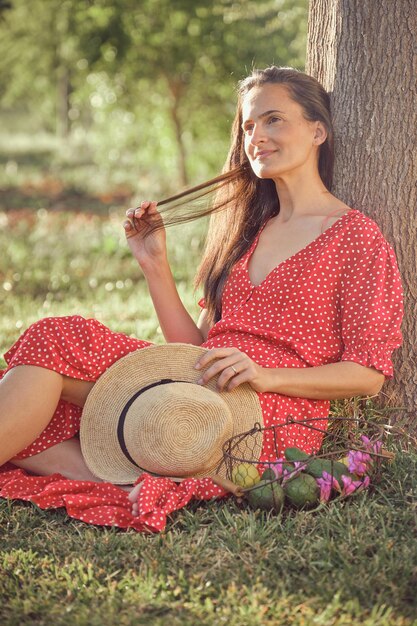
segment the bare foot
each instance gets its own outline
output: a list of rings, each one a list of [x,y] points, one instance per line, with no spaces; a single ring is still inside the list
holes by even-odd
[[[142,483],[139,483],[131,490],[128,496],[128,498],[132,504],[132,515],[134,516],[138,516],[139,512],[138,505],[138,498],[140,490],[142,486]]]

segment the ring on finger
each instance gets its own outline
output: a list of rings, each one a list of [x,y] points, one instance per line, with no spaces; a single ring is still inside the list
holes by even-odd
[[[234,366],[232,365],[230,366],[234,373],[234,376],[238,374],[238,373]]]

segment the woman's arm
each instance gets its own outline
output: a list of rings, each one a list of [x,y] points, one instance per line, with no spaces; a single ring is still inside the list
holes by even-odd
[[[165,230],[156,202],[143,201],[137,209],[129,209],[126,213],[127,219],[124,224],[128,244],[135,258],[143,271],[162,331],[167,342],[181,342],[199,345],[203,342],[205,330],[201,332],[185,308],[178,294],[167,256]],[[148,234],[148,228],[149,224],[157,225],[158,229]]]
[[[356,396],[364,396],[375,395],[380,391],[385,379],[384,375],[372,368],[365,367],[357,363],[345,361],[316,367],[302,368],[287,368],[271,369],[263,368],[262,377],[266,390],[293,397],[330,400],[346,398]]]
[[[218,388],[230,390],[247,381],[257,392],[273,392],[293,397],[328,400],[345,398],[361,395],[374,395],[379,392],[385,379],[384,375],[372,368],[365,367],[356,363],[346,361],[314,367],[302,368],[263,368],[250,359],[246,354],[234,348],[219,348],[208,351],[200,360],[195,368],[200,369],[209,366],[200,379],[201,384],[206,384],[214,375],[219,375],[218,382]]]
[[[205,339],[204,333],[194,321],[185,308],[178,294],[174,279],[168,261],[151,272],[147,272],[145,276],[153,303],[164,337],[167,342],[180,342],[201,345]]]

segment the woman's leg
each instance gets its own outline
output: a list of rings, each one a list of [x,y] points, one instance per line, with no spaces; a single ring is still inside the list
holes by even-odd
[[[71,379],[51,370],[35,366],[23,365],[18,366],[7,372],[0,382],[0,465],[10,460],[23,449],[35,441],[49,423],[61,398],[83,407],[86,398],[94,383]]]
[[[82,407],[94,383],[69,378],[53,371],[35,366],[17,366],[8,372],[0,381],[0,440],[2,444],[0,448],[0,465],[8,461],[21,468],[38,475],[47,475],[59,473],[68,478],[98,482],[103,482],[89,470],[82,455],[79,441],[75,438],[67,440],[31,457],[19,460],[13,457],[37,438],[50,422],[60,398]],[[133,501],[137,500],[140,485],[133,489],[134,494]],[[121,486],[125,490],[130,491],[132,486]]]
[[[79,439],[73,438],[50,447],[46,450],[35,455],[21,460],[13,459],[10,461],[15,465],[37,475],[50,475],[56,473],[61,474],[67,478],[78,480],[87,480],[97,482],[103,482],[88,469],[81,452]]]

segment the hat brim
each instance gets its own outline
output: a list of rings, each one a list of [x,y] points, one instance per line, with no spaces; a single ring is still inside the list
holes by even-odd
[[[132,484],[141,473],[141,469],[128,459],[121,448],[117,434],[117,427],[119,416],[125,405],[137,391],[162,379],[169,379],[197,384],[202,372],[194,367],[199,359],[208,349],[186,344],[173,343],[164,345],[151,346],[135,351],[120,359],[104,372],[95,384],[88,396],[82,414],[80,428],[80,441],[83,456],[88,467],[98,478],[118,484]],[[206,386],[213,391],[221,394],[223,400],[228,406],[233,419],[233,435],[251,430],[256,422],[263,426],[262,412],[257,394],[247,383],[243,384],[231,391],[217,392],[215,376]],[[227,472],[221,457],[215,467],[207,476],[219,475],[225,477]],[[260,458],[262,446],[262,436],[259,432],[253,451],[253,458]],[[185,476],[176,476],[175,467],[170,477],[176,480],[182,480]]]

